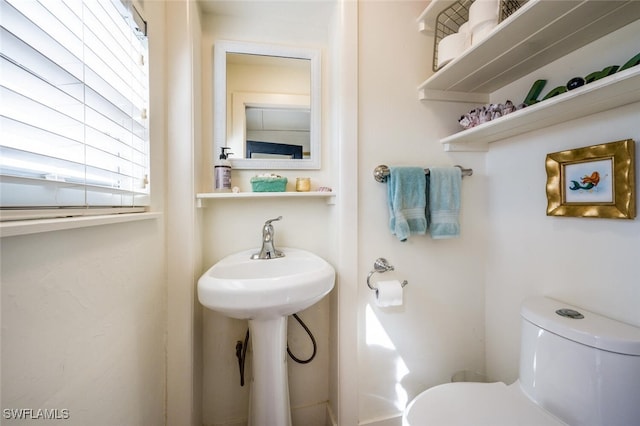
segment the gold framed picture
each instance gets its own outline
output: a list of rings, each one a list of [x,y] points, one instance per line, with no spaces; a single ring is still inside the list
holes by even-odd
[[[547,216],[560,216],[633,219],[636,215],[635,196],[635,142],[630,139],[619,141],[596,145],[548,154],[546,158],[546,167],[547,179],[546,190],[548,203],[547,208]]]

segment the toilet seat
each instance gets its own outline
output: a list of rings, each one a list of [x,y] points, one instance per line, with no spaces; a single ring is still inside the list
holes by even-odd
[[[508,386],[502,382],[492,383],[449,383],[431,388],[421,393],[407,406],[402,419],[403,426],[470,426],[565,426],[567,425],[538,406],[523,393],[517,380],[514,384]]]

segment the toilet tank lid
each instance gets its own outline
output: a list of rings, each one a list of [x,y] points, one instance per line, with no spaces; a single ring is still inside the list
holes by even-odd
[[[570,340],[599,349],[623,354],[640,356],[640,328],[624,323],[606,317],[566,303],[546,297],[537,296],[526,299],[523,303],[521,309],[521,314],[524,319],[541,328]],[[562,316],[555,312],[561,309],[570,309],[578,312],[584,316],[581,320]]]

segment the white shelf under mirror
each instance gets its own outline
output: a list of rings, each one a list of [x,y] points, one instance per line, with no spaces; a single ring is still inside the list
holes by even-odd
[[[335,204],[336,193],[327,191],[312,191],[308,192],[246,192],[234,193],[230,192],[214,193],[198,193],[196,196],[198,207],[204,207],[204,202],[208,200],[229,200],[252,199],[298,199],[321,198],[326,199],[327,204]]]

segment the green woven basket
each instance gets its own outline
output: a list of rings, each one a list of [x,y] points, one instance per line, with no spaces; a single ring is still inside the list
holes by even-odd
[[[271,176],[265,177],[257,176],[250,179],[253,192],[284,192],[286,188],[287,181],[286,177],[275,176]]]

